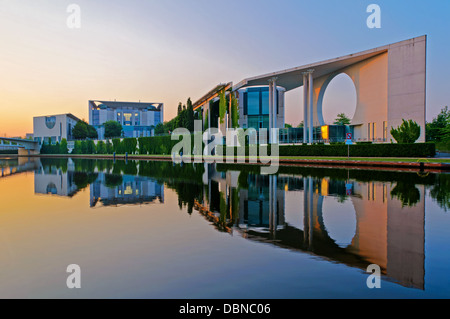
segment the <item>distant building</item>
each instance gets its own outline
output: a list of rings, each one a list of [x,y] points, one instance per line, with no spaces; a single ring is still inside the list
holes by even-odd
[[[70,114],[66,114],[47,116],[33,117],[33,137],[35,141],[39,142],[40,145],[45,142],[47,143],[56,144],[56,142],[61,142],[63,138],[69,141],[73,139],[72,134],[72,129],[80,119],[69,113]]]
[[[164,107],[163,103],[149,103],[133,102],[99,101],[91,100],[93,101],[89,101],[89,124],[95,127],[98,133],[98,139],[104,139],[104,129],[103,124],[108,121],[117,121],[122,125],[123,129],[124,137],[145,137],[154,135],[154,130],[157,124],[164,122]]]
[[[95,207],[100,204],[104,206],[137,205],[157,203],[164,203],[164,185],[150,178],[131,175],[114,175],[102,173],[99,173],[98,178],[90,186],[90,206]],[[121,181],[112,188],[108,183],[108,179],[116,178],[119,177]]]

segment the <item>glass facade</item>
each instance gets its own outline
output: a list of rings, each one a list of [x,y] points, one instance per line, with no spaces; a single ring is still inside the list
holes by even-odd
[[[154,129],[158,124],[163,122],[163,104],[159,103],[154,103],[155,105],[150,103],[118,102],[102,102],[98,105],[99,101],[90,101],[90,118],[89,123],[94,126],[98,133],[98,139],[104,139],[104,129],[103,124],[108,121],[113,120],[118,122],[122,125],[124,137],[145,137],[150,136],[154,133]]]
[[[248,115],[248,128],[253,128],[257,130],[262,128],[269,129],[269,87],[259,87],[257,88],[249,88],[244,94],[244,115]]]
[[[346,133],[350,133],[354,134],[354,129],[352,126],[334,125],[326,125],[319,127],[314,127],[313,132],[313,139],[315,143],[344,143],[346,140]],[[303,143],[303,127],[299,128],[287,128],[279,130],[279,140],[281,144]]]
[[[100,125],[100,111],[98,110],[93,110],[92,113],[92,125]]]
[[[124,118],[123,125],[127,126],[131,126],[132,124],[132,113],[125,113],[124,111],[123,118]]]

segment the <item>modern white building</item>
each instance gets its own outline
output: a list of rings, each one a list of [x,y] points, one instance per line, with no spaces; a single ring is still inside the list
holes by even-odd
[[[98,133],[98,139],[104,139],[104,128],[103,124],[108,121],[117,121],[123,126],[123,135],[128,138],[133,137],[145,137],[154,135],[154,129],[159,123],[163,123],[164,119],[164,107],[163,103],[124,102],[91,100],[89,103],[89,124],[95,127]]]
[[[80,119],[69,113],[65,114],[46,116],[33,117],[33,137],[35,141],[39,142],[39,146],[40,145],[45,142],[47,143],[56,144],[56,142],[61,142],[63,138],[68,141],[72,140],[72,129],[77,123]]]
[[[413,120],[421,126],[421,134],[417,142],[425,142],[426,94],[426,77],[427,35],[331,59],[245,79],[233,86],[233,83],[221,84],[194,103],[194,110],[203,114],[203,120],[208,120],[208,127],[217,127],[218,108],[215,104],[218,98],[218,93],[224,90],[229,97],[232,93],[239,101],[239,126],[243,128],[253,128],[284,129],[285,113],[284,93],[303,86],[303,107],[298,109],[298,113],[303,115],[304,125],[300,133],[302,143],[311,143],[323,140],[331,140],[330,135],[340,135],[345,138],[346,133],[352,133],[353,141],[390,142],[393,138],[390,133],[391,128],[395,128],[402,124],[402,120]],[[325,123],[322,104],[328,85],[334,77],[343,73],[348,75],[355,87],[357,98],[356,110],[350,124],[345,130],[333,128]],[[271,142],[277,142],[278,137],[273,133],[269,138]],[[224,122],[229,124],[231,112],[227,112],[228,119]]]

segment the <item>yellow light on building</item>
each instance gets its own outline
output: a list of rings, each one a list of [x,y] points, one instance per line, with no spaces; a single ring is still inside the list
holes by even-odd
[[[322,181],[321,186],[321,195],[324,196],[328,196],[329,185],[328,180],[324,178]]]
[[[329,138],[329,126],[322,126],[321,129],[322,139],[324,140],[328,140]]]

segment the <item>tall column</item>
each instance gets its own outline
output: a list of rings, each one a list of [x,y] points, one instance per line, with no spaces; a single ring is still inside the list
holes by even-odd
[[[314,193],[313,178],[309,177],[309,226],[309,249],[313,251],[313,237],[314,223],[313,225],[314,219],[314,208],[313,203]]]
[[[274,219],[273,216],[273,204],[272,206],[273,198],[273,191],[272,187],[273,183],[273,175],[269,175],[269,204],[268,202],[269,210],[269,229],[272,234],[273,232]]]
[[[207,106],[206,104],[208,115],[208,129],[211,128],[211,111],[209,106],[210,106],[209,102],[207,102]]]
[[[307,247],[309,243],[309,202],[308,198],[309,194],[309,187],[308,178],[304,176],[303,181],[303,193],[304,201],[303,205],[304,221],[304,233],[303,231],[304,236],[303,240],[305,247]]]
[[[206,117],[206,105],[204,106],[200,106],[199,110],[202,110],[202,131],[204,130]]]
[[[313,124],[314,126],[313,119],[313,74],[314,70],[309,70],[309,79],[308,83],[309,87],[309,135],[310,143],[313,143]]]
[[[277,175],[272,175],[272,188],[273,196],[272,205],[273,215],[272,213],[273,219],[273,230],[274,228],[273,236],[274,240],[276,238],[277,224],[278,217],[277,204],[278,204],[277,197]]]
[[[277,78],[274,77],[272,80],[272,96],[273,100],[272,107],[273,107],[272,112],[272,130],[270,131],[271,137],[272,135],[271,142],[273,143],[277,143],[277,137],[275,131],[277,127],[277,109],[278,105],[277,92],[277,83],[276,85]]]
[[[228,123],[226,128],[228,131],[228,128],[232,128],[232,123],[231,119],[232,113],[232,99],[233,93],[234,92],[230,91],[229,96],[229,103],[228,110],[227,123]]]
[[[308,136],[307,138],[308,130],[308,73],[304,71],[303,76],[303,91],[304,96],[303,100],[304,112],[304,117],[303,136],[303,142],[304,144],[308,143]]]
[[[271,132],[273,123],[272,119],[273,115],[273,79],[269,79],[269,122],[268,141],[269,145],[272,141],[271,136]]]

